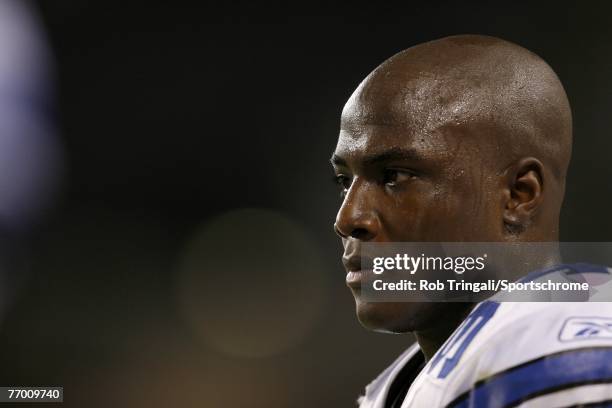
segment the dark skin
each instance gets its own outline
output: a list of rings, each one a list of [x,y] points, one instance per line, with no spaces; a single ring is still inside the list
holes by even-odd
[[[340,133],[332,162],[343,200],[334,226],[343,243],[347,281],[354,295],[358,318],[364,326],[373,330],[398,333],[413,332],[426,358],[430,359],[471,310],[473,304],[453,303],[365,302],[360,295],[360,282],[366,272],[360,270],[358,256],[363,242],[521,242],[558,240],[558,219],[564,191],[565,175],[571,152],[571,115],[564,90],[554,72],[538,57],[523,48],[495,38],[480,36],[455,36],[419,45],[404,51],[384,62],[361,83],[343,108]],[[527,268],[534,269],[559,262],[558,253],[541,253],[526,263]]]

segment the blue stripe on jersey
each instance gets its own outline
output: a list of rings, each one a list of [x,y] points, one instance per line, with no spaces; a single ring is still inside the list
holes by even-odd
[[[467,348],[479,332],[492,317],[496,312],[500,304],[496,302],[488,301],[484,301],[475,308],[465,320],[461,327],[446,343],[435,355],[428,371],[431,372],[444,358],[444,362],[437,378],[445,379],[456,366]],[[461,341],[454,354],[450,355],[453,350],[459,341]]]
[[[456,408],[477,407],[502,407],[513,406],[531,398],[565,388],[587,384],[612,382],[612,347],[595,347],[569,350],[539,358],[509,369],[477,383],[473,388],[448,405]]]
[[[541,270],[538,270],[530,273],[524,277],[518,280],[518,282],[527,282],[532,281],[550,273],[558,272],[563,270],[567,270],[568,275],[574,274],[585,273],[601,273],[608,274],[610,273],[607,267],[599,265],[590,264],[586,263],[577,263],[573,264],[564,264],[556,265],[552,267]]]
[[[610,273],[606,266],[590,264],[586,263],[576,263],[574,264],[567,265],[571,270],[567,274],[584,273]]]

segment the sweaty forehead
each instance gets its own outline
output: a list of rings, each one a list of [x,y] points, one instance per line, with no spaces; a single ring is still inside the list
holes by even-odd
[[[351,130],[370,125],[376,125],[408,128],[415,133],[428,134],[449,126],[458,127],[478,119],[483,120],[483,107],[490,107],[499,104],[501,90],[489,81],[485,81],[482,73],[477,71],[463,72],[459,75],[451,69],[445,72],[436,72],[420,69],[409,69],[405,67],[401,70],[389,68],[383,66],[367,77],[353,93],[343,108],[341,120],[341,129]]]
[[[391,159],[408,160],[412,162],[428,162],[432,164],[437,163],[441,165],[448,162],[452,155],[457,152],[458,140],[450,135],[445,135],[439,132],[427,134],[409,126],[400,124],[393,125],[371,124],[363,124],[341,129],[334,155],[350,164],[355,164],[367,162],[369,158],[384,157]]]
[[[347,155],[364,154],[372,154],[389,149],[396,148],[409,149],[417,152],[421,155],[442,160],[455,150],[459,138],[465,139],[467,133],[460,131],[469,119],[467,110],[473,102],[473,95],[450,92],[445,85],[446,80],[421,72],[418,77],[411,76],[409,72],[387,72],[374,72],[359,86],[344,106],[341,119],[341,130],[336,151]]]
[[[444,127],[470,125],[476,122],[502,126],[518,117],[522,119],[530,115],[534,102],[533,94],[539,91],[541,81],[531,81],[542,64],[534,64],[533,57],[525,50],[516,51],[515,46],[494,39],[468,36],[435,41],[419,45],[398,53],[381,64],[362,81],[346,103],[342,112],[341,127],[345,129],[368,124],[403,125],[424,133],[430,133]]]

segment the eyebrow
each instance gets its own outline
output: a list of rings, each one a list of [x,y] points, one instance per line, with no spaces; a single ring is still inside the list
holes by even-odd
[[[396,147],[377,153],[364,156],[361,160],[365,166],[369,166],[397,160],[406,160],[417,161],[422,160],[422,156],[413,149],[407,149]],[[341,166],[347,166],[347,163],[345,159],[335,154],[333,154],[330,160],[332,165]]]

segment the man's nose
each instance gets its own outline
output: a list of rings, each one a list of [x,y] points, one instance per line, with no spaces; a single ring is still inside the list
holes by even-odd
[[[367,241],[373,240],[379,232],[380,228],[380,221],[375,206],[375,201],[372,192],[368,183],[356,178],[353,181],[344,198],[344,200],[338,212],[334,228],[338,235],[343,238],[352,238]]]

